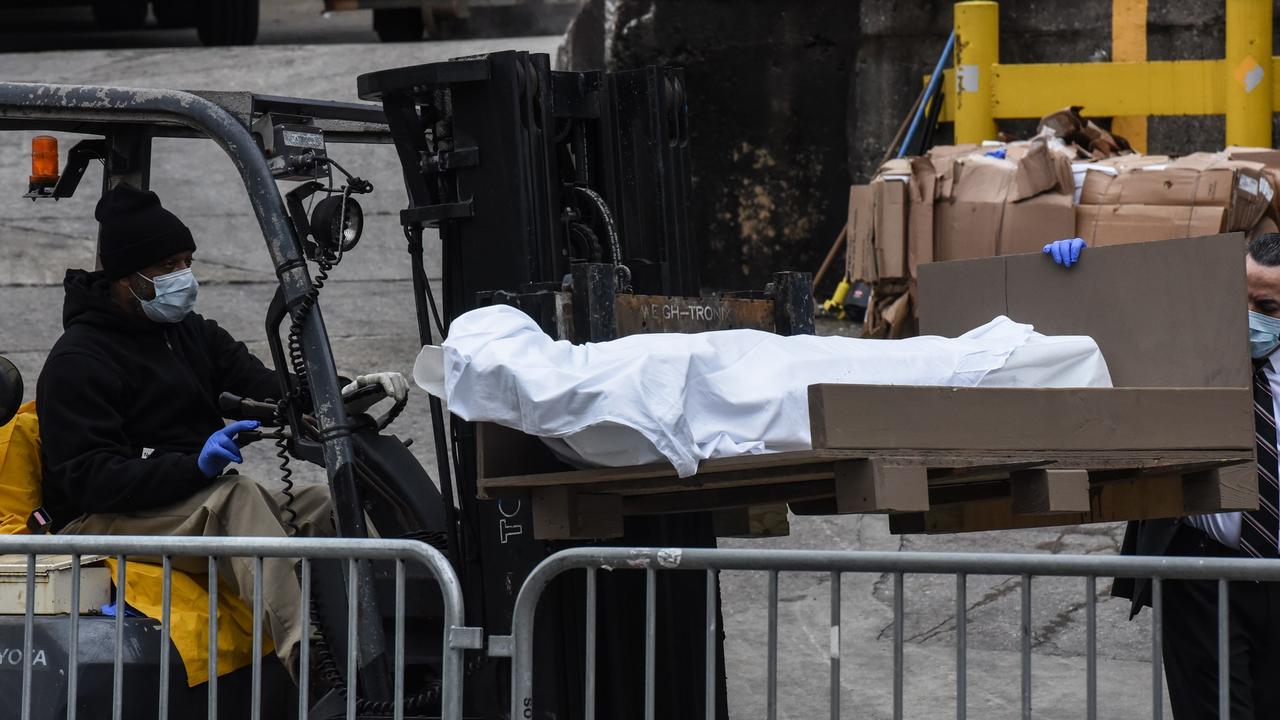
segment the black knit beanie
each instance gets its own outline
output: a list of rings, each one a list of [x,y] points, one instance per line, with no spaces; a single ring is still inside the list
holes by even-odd
[[[196,250],[193,237],[187,226],[172,213],[162,207],[157,194],[122,183],[104,193],[96,208],[95,216],[101,225],[99,250],[103,269],[110,279],[118,279],[179,253]]]

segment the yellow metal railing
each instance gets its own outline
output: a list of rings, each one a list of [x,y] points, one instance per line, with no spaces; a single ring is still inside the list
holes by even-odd
[[[1273,68],[1279,59],[1272,57],[1272,5],[1270,0],[1226,0],[1226,59],[1212,60],[1087,63],[999,64],[999,4],[990,1],[956,3],[954,25],[957,35],[953,70],[946,70],[943,87],[951,90],[944,98],[941,120],[955,123],[955,139],[962,144],[995,138],[995,119],[1038,118],[1069,105],[1083,105],[1088,115],[1122,117],[1161,115],[1226,115],[1226,144],[1271,147],[1272,114],[1280,94]]]

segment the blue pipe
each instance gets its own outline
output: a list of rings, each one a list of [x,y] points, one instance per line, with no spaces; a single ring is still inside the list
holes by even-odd
[[[953,29],[935,67],[924,95],[895,158],[903,158],[917,130],[933,95],[937,92],[942,79],[947,59],[951,54],[955,45],[956,34]]]

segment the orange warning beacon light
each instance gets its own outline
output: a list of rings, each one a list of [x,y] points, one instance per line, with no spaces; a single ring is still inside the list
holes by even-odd
[[[58,143],[56,137],[41,135],[33,138],[31,152],[32,168],[31,175],[29,179],[32,184],[56,183],[59,178],[59,162]]]
[[[34,199],[53,197],[53,191],[59,180],[59,159],[57,138],[51,136],[41,135],[32,138],[31,155],[31,171],[28,192],[24,197]]]

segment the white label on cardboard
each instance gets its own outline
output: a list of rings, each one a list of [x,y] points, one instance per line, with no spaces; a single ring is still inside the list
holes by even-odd
[[[975,93],[979,91],[980,75],[980,70],[978,64],[964,64],[956,67],[956,80],[958,92],[965,93]]]
[[[1093,163],[1073,163],[1073,172],[1078,172],[1083,173],[1089,171],[1095,171],[1116,177],[1119,173],[1117,168],[1113,166]]]
[[[1261,193],[1267,201],[1271,201],[1274,196],[1274,189],[1268,180],[1265,177],[1260,180]]]
[[[1247,175],[1242,175],[1239,176],[1237,184],[1239,189],[1251,195],[1257,195],[1259,192],[1259,184],[1257,179]]]
[[[882,175],[881,179],[887,182],[890,181],[896,181],[900,182],[909,183],[911,177],[907,175]]]

